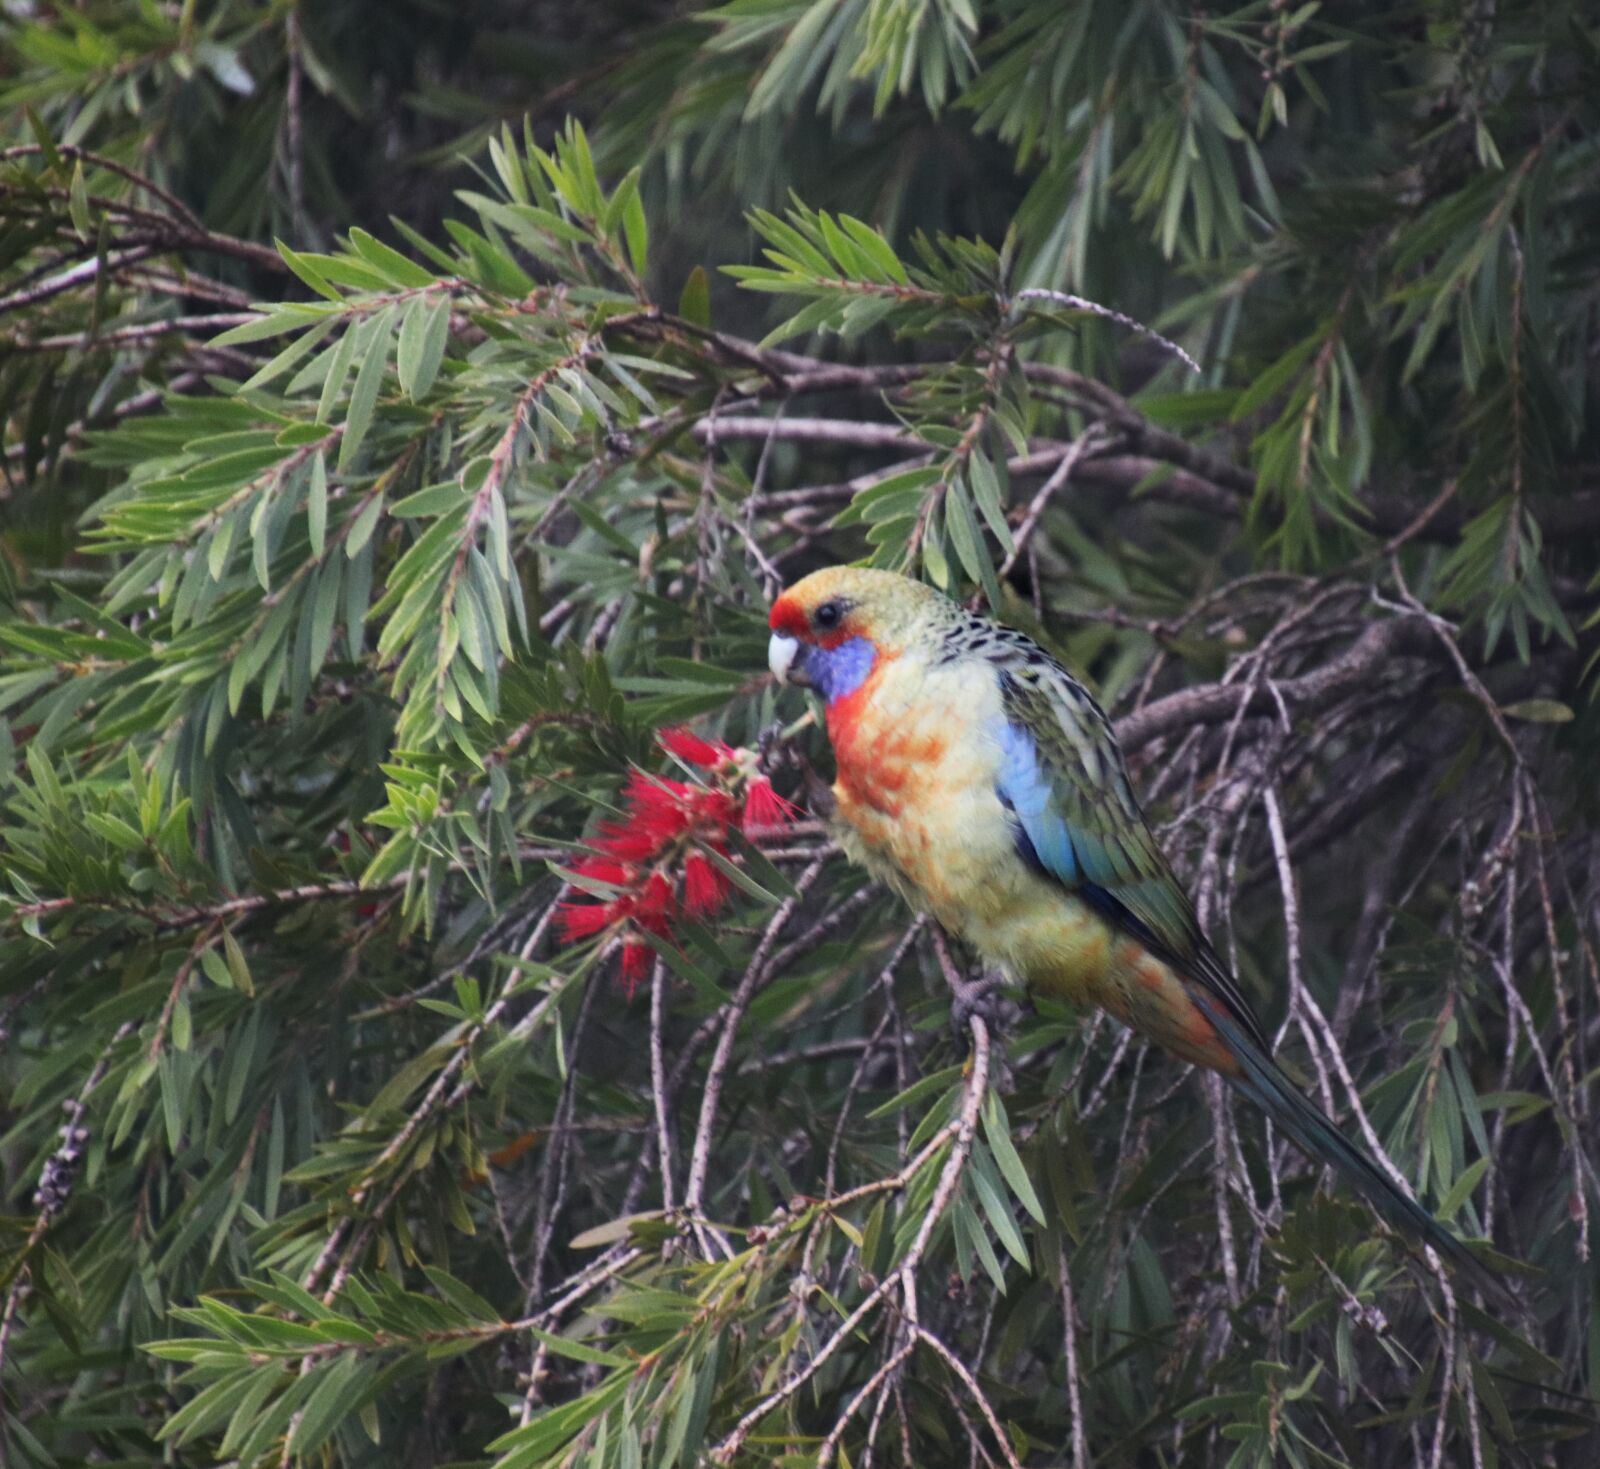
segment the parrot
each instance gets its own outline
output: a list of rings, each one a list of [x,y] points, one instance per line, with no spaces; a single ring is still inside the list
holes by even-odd
[[[1482,1284],[1500,1284],[1470,1251],[1304,1095],[1272,1057],[1272,1045],[1234,976],[1202,933],[1197,914],[1140,810],[1110,721],[1083,684],[1032,639],[903,574],[839,565],[812,572],[777,596],[770,609],[769,668],[778,684],[807,687],[821,697],[837,770],[827,815],[846,854],[975,951],[987,967],[1034,991],[1104,1011],[1181,1059],[1212,1071],[1259,1108],[1314,1161],[1332,1166],[1396,1230],[1426,1243]]]

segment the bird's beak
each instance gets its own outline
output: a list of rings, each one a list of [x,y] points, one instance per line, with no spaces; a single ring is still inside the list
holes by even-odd
[[[800,641],[792,636],[774,632],[769,639],[769,668],[778,682],[810,687],[812,682],[806,674]]]

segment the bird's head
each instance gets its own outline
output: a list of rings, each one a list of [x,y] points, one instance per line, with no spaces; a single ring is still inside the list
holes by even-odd
[[[897,573],[850,567],[830,567],[805,577],[778,597],[770,611],[769,666],[779,681],[816,688],[830,703],[859,689],[880,658],[898,656],[940,610],[951,605],[933,588]]]

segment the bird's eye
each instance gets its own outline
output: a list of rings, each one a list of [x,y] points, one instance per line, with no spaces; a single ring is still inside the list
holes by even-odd
[[[825,629],[832,629],[840,623],[844,610],[838,601],[828,601],[817,607],[813,616],[813,621],[818,628]]]

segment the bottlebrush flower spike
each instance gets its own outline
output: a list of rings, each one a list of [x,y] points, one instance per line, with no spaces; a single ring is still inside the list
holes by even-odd
[[[712,915],[721,909],[727,896],[729,887],[727,878],[717,866],[700,852],[691,852],[684,862],[684,906],[690,914],[701,917]]]
[[[718,789],[702,788],[696,790],[693,806],[696,820],[702,829],[719,834],[737,819],[739,808],[735,799],[725,791]]]
[[[653,952],[647,943],[635,940],[625,943],[622,949],[621,978],[626,989],[627,998],[631,1000],[638,986],[649,977],[652,966]]]
[[[749,780],[746,791],[742,825],[747,834],[758,828],[788,825],[800,815],[799,809],[776,792],[767,776],[757,775]]]
[[[563,941],[571,942],[590,937],[604,929],[625,913],[628,900],[624,899],[613,903],[564,902],[558,907],[557,915]]]
[[[624,888],[632,879],[635,874],[623,862],[600,856],[586,856],[578,861],[572,869],[578,876]]]
[[[709,769],[714,768],[733,758],[733,749],[721,741],[707,741],[683,725],[657,732],[658,743],[671,754],[688,764]]]
[[[661,872],[651,874],[633,902],[631,916],[640,927],[662,936],[667,935],[676,910],[676,900],[672,885]]]
[[[700,789],[687,783],[634,770],[630,773],[624,793],[632,811],[632,821],[627,825],[655,839],[657,850],[683,834],[694,822]]]
[[[643,825],[629,821],[607,821],[600,826],[596,843],[601,852],[621,864],[646,862],[655,856],[661,844],[657,836]]]
[[[563,942],[590,938],[615,926],[621,927],[620,977],[630,997],[652,968],[653,952],[645,936],[673,941],[672,926],[682,915],[706,918],[724,909],[733,888],[727,876],[705,852],[707,847],[725,855],[728,833],[742,819],[747,827],[782,824],[798,813],[772,790],[770,781],[756,773],[755,753],[704,739],[682,726],[659,733],[661,746],[686,764],[711,772],[705,781],[682,781],[633,769],[622,791],[623,814],[600,824],[592,853],[575,862],[573,876],[606,884],[615,894],[561,904],[556,915]]]

